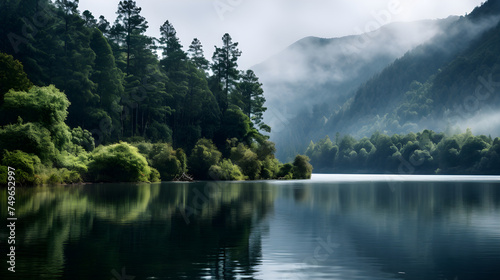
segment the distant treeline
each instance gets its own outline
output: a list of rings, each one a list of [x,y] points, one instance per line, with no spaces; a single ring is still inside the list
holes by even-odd
[[[489,136],[474,136],[469,129],[464,133],[450,136],[443,133],[438,133],[428,130],[417,133],[411,133],[404,135],[395,134],[391,136],[375,132],[371,137],[358,140],[348,135],[341,137],[337,133],[334,144],[328,136],[315,143],[311,142],[306,152],[315,168],[315,172],[348,173],[381,173],[404,174],[500,174],[500,137],[493,139]]]

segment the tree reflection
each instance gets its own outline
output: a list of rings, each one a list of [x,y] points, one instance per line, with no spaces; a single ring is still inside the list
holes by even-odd
[[[114,184],[67,187],[46,187],[19,189],[17,196],[17,217],[22,223],[17,229],[19,262],[17,266],[20,275],[28,279],[32,278],[53,279],[112,279],[111,270],[126,267],[127,274],[142,279],[149,277],[166,277],[195,279],[210,275],[214,279],[234,279],[238,276],[244,276],[251,280],[260,261],[261,249],[259,233],[252,232],[252,228],[259,223],[272,207],[275,195],[265,184],[225,183],[208,195],[206,200],[199,203],[198,212],[191,216],[189,225],[179,212],[179,208],[189,205],[200,191],[204,190],[207,183],[168,183],[164,184]],[[7,216],[2,208],[2,218]]]

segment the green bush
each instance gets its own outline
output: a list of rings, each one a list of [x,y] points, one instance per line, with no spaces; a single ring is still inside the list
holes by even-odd
[[[17,150],[21,150],[27,153],[36,155],[45,163],[50,163],[56,158],[56,150],[51,138],[50,132],[39,124],[35,123],[31,123],[21,124],[16,124],[8,125],[0,129],[0,148],[12,151]]]
[[[107,146],[100,146],[91,154],[88,169],[88,179],[95,182],[146,182],[150,179],[151,170],[145,157],[139,153],[137,148],[125,142],[120,142],[120,143]]]
[[[94,138],[93,138],[91,133],[88,131],[79,127],[75,128],[73,128],[71,132],[72,138],[71,142],[75,145],[83,147],[86,151],[90,152],[94,150],[95,148]]]
[[[41,164],[40,160],[37,156],[32,154],[28,154],[20,150],[10,151],[5,150],[4,155],[2,161],[2,165],[11,167],[15,168],[16,178],[16,182],[23,184],[35,184],[35,173],[36,169],[40,168]]]
[[[279,166],[279,170],[277,176],[278,178],[283,179],[292,179],[293,177],[293,165],[289,163],[286,163]]]
[[[45,87],[41,87],[33,86],[28,92],[10,90],[5,96],[4,108],[9,111],[9,115],[12,117],[11,123],[19,116],[23,118],[26,122],[38,123],[50,131],[52,141],[59,150],[67,147],[71,140],[71,132],[65,122],[68,115],[68,108],[70,104],[65,94],[52,85]]]
[[[260,177],[263,179],[270,179],[277,178],[277,177],[279,170],[279,166],[280,164],[278,160],[274,158],[267,157],[263,162],[262,160],[262,169]]]
[[[262,163],[259,160],[257,154],[243,144],[241,142],[238,146],[231,149],[231,160],[239,166],[245,176],[252,180],[258,179],[260,175]]]
[[[156,169],[152,167],[150,167],[151,171],[151,173],[149,179],[150,182],[159,182],[161,181],[161,177],[159,171]]]
[[[306,156],[302,155],[297,155],[294,161],[293,166],[293,178],[296,179],[310,179],[312,174],[312,170],[313,168],[311,164],[309,163],[310,159]]]
[[[132,143],[130,144],[138,148],[138,150],[141,154],[145,156],[149,163],[153,152],[153,144],[152,144],[148,142],[135,142],[137,143]]]
[[[78,154],[78,156],[69,153],[65,151],[58,153],[56,161],[54,162],[55,166],[61,168],[65,168],[69,170],[79,172],[77,173],[83,174],[87,173],[88,169],[88,153],[82,150]]]
[[[176,153],[170,145],[165,143],[160,144],[155,144],[153,150],[155,155],[151,158],[152,166],[158,170],[162,180],[171,180],[180,175],[184,172],[182,164],[176,156]]]
[[[74,183],[78,183],[82,182],[82,179],[79,173],[75,171],[71,171],[65,168],[58,169],[54,168],[48,168],[44,170],[44,172],[40,175],[40,179],[39,183],[50,184],[57,184]]]
[[[245,180],[245,176],[243,175],[239,166],[235,165],[228,159],[223,159],[219,164],[211,166],[209,170],[210,177],[216,180]]]
[[[212,165],[216,165],[220,160],[222,155],[217,149],[211,140],[206,139],[202,137],[196,144],[192,151],[188,161],[188,164],[190,172],[196,179],[210,179],[208,171]]]

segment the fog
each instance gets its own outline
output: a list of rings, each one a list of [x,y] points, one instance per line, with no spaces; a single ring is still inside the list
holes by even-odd
[[[214,45],[220,46],[222,35],[227,32],[238,42],[243,54],[238,62],[241,69],[247,69],[266,60],[299,39],[309,36],[331,38],[364,33],[367,26],[375,20],[373,14],[388,10],[388,5],[394,2],[399,4],[398,12],[390,15],[390,22],[399,21],[412,21],[426,19],[444,18],[450,15],[463,15],[480,4],[482,0],[442,0],[438,1],[428,0],[353,0],[349,1],[339,0],[314,0],[310,1],[296,0],[186,0],[179,1],[169,0],[137,0],[137,5],[142,8],[142,14],[149,23],[148,35],[159,37],[159,26],[168,20],[173,24],[185,49],[189,46],[193,38],[198,37],[204,45],[206,57],[210,58],[214,50]],[[96,18],[103,14],[111,24],[116,18],[116,12],[119,0],[79,0],[79,11],[90,10]]]
[[[369,33],[329,39],[310,37],[300,40],[268,61],[253,68],[263,84],[268,110],[264,116],[265,120],[278,132],[282,127],[282,119],[289,119],[299,114],[308,114],[313,110],[313,106],[319,104],[327,104],[329,112],[334,111],[344,104],[347,99],[360,85],[408,51],[442,32],[443,26],[455,21],[458,17],[450,17],[444,20],[428,20],[406,23],[392,23]]]

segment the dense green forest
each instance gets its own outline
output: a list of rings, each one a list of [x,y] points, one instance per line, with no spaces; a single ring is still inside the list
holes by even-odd
[[[317,172],[356,173],[422,174],[500,174],[500,136],[494,139],[490,136],[474,136],[469,129],[464,133],[451,136],[444,133],[437,133],[431,130],[426,130],[416,133],[387,135],[376,132],[370,138],[366,137],[358,140],[349,135],[341,136],[337,133],[334,144],[328,136],[315,143],[311,141],[306,153],[310,158]]]
[[[149,27],[135,1],[119,1],[116,19],[112,24],[102,16],[96,18],[88,11],[78,11],[78,1],[8,0],[0,3],[0,151],[2,182],[6,182],[7,165],[17,169],[17,182],[29,184],[74,182],[147,181],[171,180],[186,173],[198,179],[234,180],[284,178],[310,178],[312,167],[305,156],[297,156],[293,163],[281,164],[274,156],[275,146],[264,133],[269,133],[272,129],[263,122],[263,114],[266,110],[261,83],[253,71],[238,69],[238,59],[242,53],[229,34],[223,34],[221,45],[215,48],[211,61],[205,58],[201,41],[194,38],[186,52],[177,36],[175,28],[168,20],[160,27],[161,38],[153,38],[144,34]]]

